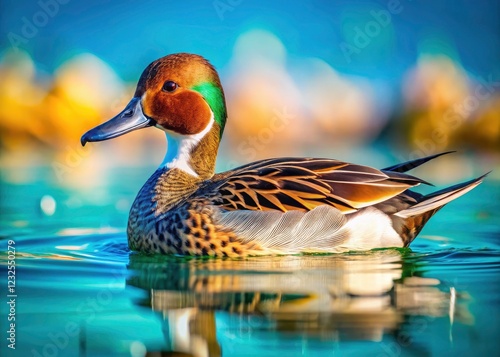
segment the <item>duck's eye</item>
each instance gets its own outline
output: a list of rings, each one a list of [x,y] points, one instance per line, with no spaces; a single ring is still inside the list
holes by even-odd
[[[171,92],[175,91],[178,87],[177,83],[176,83],[172,81],[166,81],[163,86],[162,90],[167,92]]]

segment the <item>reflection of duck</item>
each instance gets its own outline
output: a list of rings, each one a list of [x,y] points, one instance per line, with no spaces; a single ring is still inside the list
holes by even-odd
[[[252,336],[253,344],[258,344],[261,338],[271,345],[278,345],[288,332],[312,339],[319,337],[330,341],[357,340],[380,341],[386,336],[412,330],[412,315],[428,322],[435,318],[449,315],[449,319],[467,320],[469,315],[459,296],[457,304],[455,290],[447,288],[436,279],[414,276],[415,264],[406,262],[400,252],[391,250],[367,253],[332,256],[291,256],[250,258],[243,260],[185,260],[175,257],[159,259],[131,254],[129,268],[132,274],[127,284],[144,289],[150,293],[148,299],[142,303],[163,314],[165,321],[164,329],[167,341],[167,349],[188,352],[195,356],[215,356],[220,354],[220,346],[228,348],[224,340],[229,333],[236,340]],[[216,315],[217,310],[225,313]]]
[[[148,66],[140,78],[134,97],[124,111],[109,121],[89,131],[81,137],[83,142],[107,140],[137,129],[152,126],[157,127],[166,132],[169,147],[165,161],[141,189],[131,209],[128,228],[129,245],[133,249],[150,253],[173,253],[194,255],[233,256],[276,253],[319,252],[336,252],[350,250],[365,250],[380,247],[401,247],[409,245],[430,217],[444,205],[478,185],[482,177],[424,196],[408,190],[425,181],[403,173],[437,156],[412,161],[381,170],[328,159],[283,158],[258,161],[224,173],[214,175],[215,159],[226,119],[226,108],[223,92],[217,72],[203,57],[189,54],[176,54],[161,58]]]

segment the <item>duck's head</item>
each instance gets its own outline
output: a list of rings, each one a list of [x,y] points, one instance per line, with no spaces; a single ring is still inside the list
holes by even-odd
[[[182,53],[165,56],[153,62],[145,69],[140,78],[133,98],[123,111],[108,121],[86,132],[81,139],[82,146],[88,142],[101,141],[117,137],[137,129],[153,126],[166,132],[169,147],[165,164],[172,164],[168,160],[179,160],[180,151],[186,152],[192,150],[209,132],[220,138],[223,131],[226,119],[226,109],[224,95],[218,74],[212,65],[205,59],[198,55]]]

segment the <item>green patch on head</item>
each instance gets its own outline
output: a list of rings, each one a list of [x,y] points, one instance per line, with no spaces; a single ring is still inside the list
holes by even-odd
[[[214,120],[217,122],[221,129],[221,137],[223,132],[227,117],[225,101],[223,92],[221,86],[214,83],[209,82],[205,82],[197,85],[191,88],[191,89],[200,93],[204,98],[209,105],[214,115]]]

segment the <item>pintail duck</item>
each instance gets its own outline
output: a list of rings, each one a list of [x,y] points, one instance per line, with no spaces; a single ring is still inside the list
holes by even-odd
[[[214,174],[217,152],[227,117],[224,93],[217,72],[207,60],[198,55],[181,53],[166,56],[151,63],[141,75],[133,98],[124,110],[115,117],[85,133],[80,140],[82,144],[110,139],[141,128],[153,126],[167,133],[168,149],[164,161],[140,190],[131,208],[128,224],[128,242],[131,249],[146,253],[217,256],[237,256],[271,254],[292,254],[304,252],[338,252],[388,247],[406,247],[411,243],[432,215],[447,203],[469,191],[482,182],[483,176],[424,196],[409,189],[426,182],[405,172],[441,155],[439,154],[395,165],[381,170],[331,159],[286,157],[257,161],[226,172]]]

